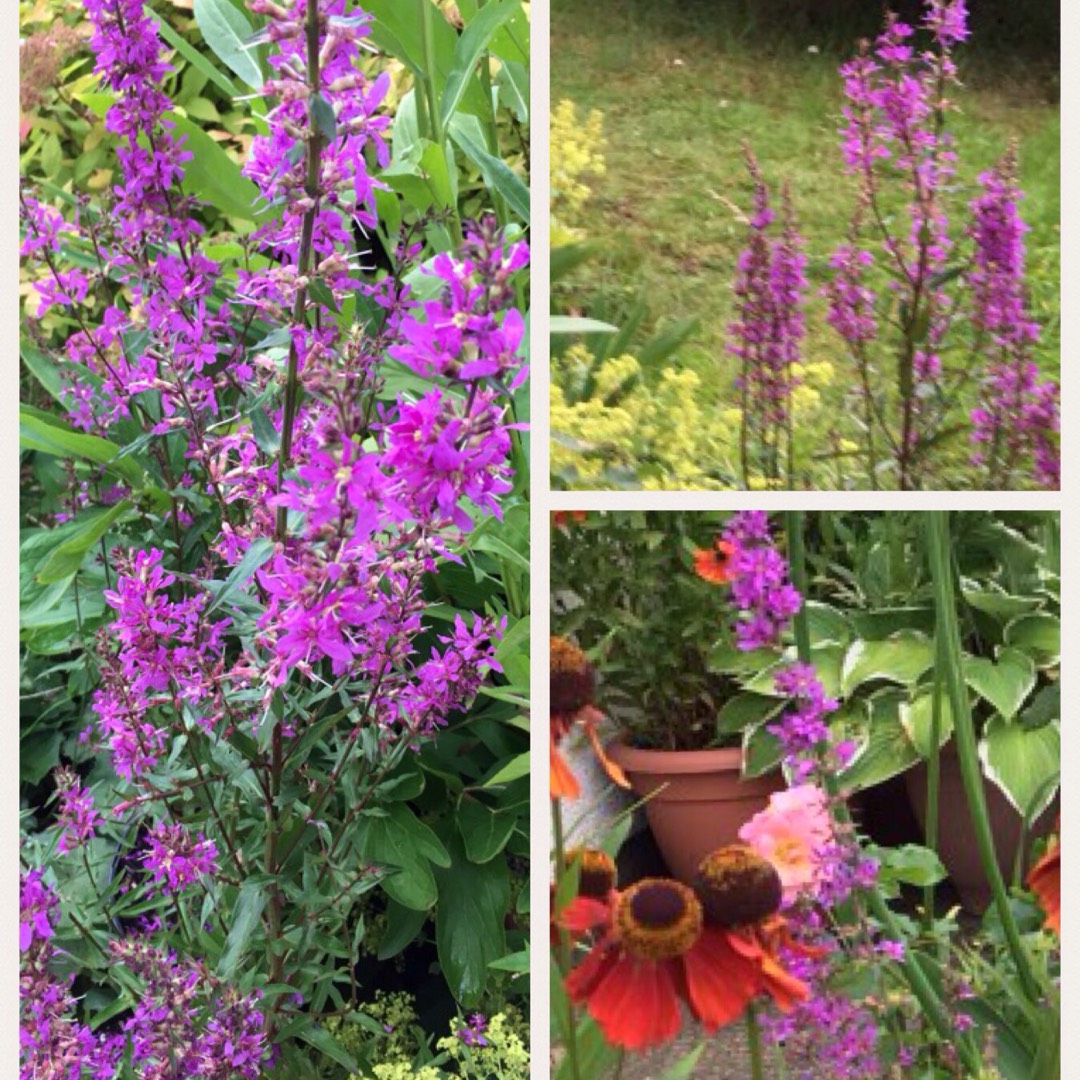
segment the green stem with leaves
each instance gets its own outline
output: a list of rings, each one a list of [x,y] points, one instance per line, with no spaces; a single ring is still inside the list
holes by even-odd
[[[555,877],[556,883],[555,894],[558,899],[563,893],[562,883],[567,875],[565,836],[562,817],[560,800],[554,797],[551,801],[555,858]],[[573,1080],[584,1080],[581,1076],[577,1043],[576,1012],[572,1003],[568,999],[567,1007],[566,1048]],[[571,948],[569,933],[560,927],[558,931],[559,943],[558,947],[559,967],[564,976],[569,970],[571,965]]]

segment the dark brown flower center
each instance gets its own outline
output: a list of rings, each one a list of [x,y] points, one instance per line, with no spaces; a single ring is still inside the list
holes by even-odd
[[[569,867],[577,860],[579,866],[578,895],[599,899],[605,898],[615,885],[616,875],[615,863],[607,853],[598,849],[586,848],[579,848],[566,851],[566,862]]]
[[[694,890],[702,905],[706,923],[727,927],[756,923],[779,910],[783,891],[779,875],[774,865],[747,846],[735,843],[713,852],[700,863],[694,882]]]
[[[644,959],[657,960],[669,959],[683,954],[694,945],[700,935],[703,924],[702,908],[692,889],[676,881],[665,879],[644,879],[622,893],[616,912],[616,928],[625,947],[631,954]]]
[[[550,710],[553,716],[569,718],[591,703],[595,686],[594,672],[583,652],[575,645],[566,639],[552,636],[550,640]]]

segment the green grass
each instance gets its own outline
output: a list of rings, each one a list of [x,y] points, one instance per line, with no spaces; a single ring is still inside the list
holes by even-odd
[[[737,210],[748,206],[750,190],[739,147],[749,141],[770,183],[789,180],[808,250],[812,288],[822,283],[828,253],[846,232],[855,184],[842,175],[836,132],[841,101],[837,67],[860,34],[874,33],[878,4],[843,2],[830,19],[821,19],[821,5],[784,0],[761,0],[744,8],[737,0],[674,4],[653,0],[552,0],[552,103],[564,98],[604,112],[607,174],[595,181],[583,226],[602,252],[575,278],[573,299],[591,315],[617,321],[638,294],[649,300],[645,332],[668,320],[696,314],[701,328],[679,352],[679,360],[715,380],[731,374],[724,356],[725,326],[731,315],[730,276],[746,231]],[[1039,51],[1047,36],[1033,33],[1025,5],[1025,28],[1013,35],[1011,53],[976,47],[976,39],[958,58],[966,85],[955,96],[962,110],[950,120],[963,160],[956,218],[967,202],[975,175],[1001,155],[1011,138],[1019,139],[1035,307],[1045,325],[1043,368],[1057,372],[1060,125],[1052,40],[1047,54]],[[813,301],[809,359],[827,359],[837,343],[820,319],[821,304]],[[991,19],[987,0],[980,2],[986,35],[993,43],[1010,39],[1004,14]]]

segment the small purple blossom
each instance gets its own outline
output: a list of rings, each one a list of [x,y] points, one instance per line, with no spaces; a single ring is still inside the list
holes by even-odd
[[[54,774],[57,783],[59,807],[57,821],[62,830],[57,842],[57,851],[64,853],[87,842],[94,834],[95,829],[102,819],[96,807],[92,793],[81,785],[76,775],[70,769],[60,768]]]
[[[204,875],[213,875],[217,869],[217,849],[213,841],[206,838],[199,832],[194,838],[183,825],[158,822],[152,827],[146,841],[148,850],[142,857],[146,868],[152,873],[154,884],[162,884],[162,891],[169,894],[178,893]]]
[[[465,1025],[457,1029],[456,1034],[458,1039],[466,1045],[471,1047],[488,1045],[488,1041],[483,1034],[487,1025],[486,1019],[480,1012],[475,1012],[469,1016]]]

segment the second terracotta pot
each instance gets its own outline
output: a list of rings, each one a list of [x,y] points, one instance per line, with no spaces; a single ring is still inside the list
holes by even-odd
[[[743,756],[741,747],[693,751],[642,750],[616,739],[607,745],[607,753],[626,773],[635,793],[646,800],[645,806],[648,824],[673,876],[690,883],[701,858],[722,845],[738,841],[738,831],[745,822],[768,805],[769,795],[786,787],[780,771],[759,778],[743,779],[741,775]]]

